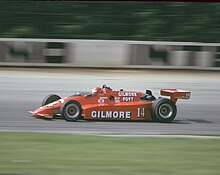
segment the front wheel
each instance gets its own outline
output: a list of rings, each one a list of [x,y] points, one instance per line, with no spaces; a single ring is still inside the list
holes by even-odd
[[[172,121],[173,121],[176,116],[177,112],[176,106],[171,100],[164,98],[160,98],[156,100],[152,105],[152,117],[154,121],[162,122],[164,123],[168,123]]]
[[[61,116],[67,121],[74,122],[81,118],[82,110],[81,106],[77,101],[73,100],[68,100],[70,101],[67,101],[64,103],[63,104],[61,107]]]
[[[51,94],[47,96],[43,99],[42,104],[42,106],[46,105],[53,102],[58,100],[62,98],[60,96],[53,94]]]

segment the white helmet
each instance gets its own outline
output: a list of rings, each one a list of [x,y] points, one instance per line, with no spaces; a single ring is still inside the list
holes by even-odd
[[[102,89],[100,87],[96,87],[92,89],[92,95],[93,95],[97,94],[102,93]]]

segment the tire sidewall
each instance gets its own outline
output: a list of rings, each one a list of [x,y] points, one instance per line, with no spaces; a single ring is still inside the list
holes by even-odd
[[[62,98],[61,97],[55,94],[51,94],[47,96],[43,99],[42,103],[42,107],[43,106],[53,102],[58,100]]]
[[[67,102],[63,103],[60,109],[61,113],[61,115],[65,120],[70,122],[74,122],[81,118],[82,111],[82,107],[81,107],[80,103],[74,100],[68,100],[70,101],[65,101]],[[67,111],[69,107],[72,107],[75,106],[78,114],[77,115],[76,117],[72,118],[67,115]]]
[[[170,100],[166,98],[160,98],[156,100],[152,105],[152,117],[153,121],[155,121],[164,123],[168,123],[173,121],[176,116],[177,112],[177,109],[175,104]],[[161,112],[160,111],[162,107],[168,108],[169,111],[169,108],[172,113],[171,112],[170,116],[165,116],[167,117],[162,116]]]

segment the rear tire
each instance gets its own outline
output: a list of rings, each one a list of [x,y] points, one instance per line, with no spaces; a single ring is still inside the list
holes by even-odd
[[[160,98],[156,100],[152,105],[152,119],[155,121],[166,123],[172,122],[176,116],[177,112],[176,106],[171,100],[164,98]]]
[[[61,97],[57,95],[53,94],[51,94],[47,96],[43,99],[42,106],[43,106],[58,100],[62,98]]]
[[[63,104],[61,107],[61,115],[65,120],[70,122],[74,122],[81,118],[82,111],[82,107],[81,107],[80,103],[76,102],[78,101],[72,100],[68,100],[70,101],[67,101],[64,103]]]

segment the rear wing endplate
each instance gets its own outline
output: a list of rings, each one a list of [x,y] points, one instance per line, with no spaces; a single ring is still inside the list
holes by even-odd
[[[170,96],[170,99],[175,103],[176,103],[178,99],[189,99],[191,95],[191,92],[189,91],[177,89],[161,89],[160,92],[161,95],[164,96]]]

